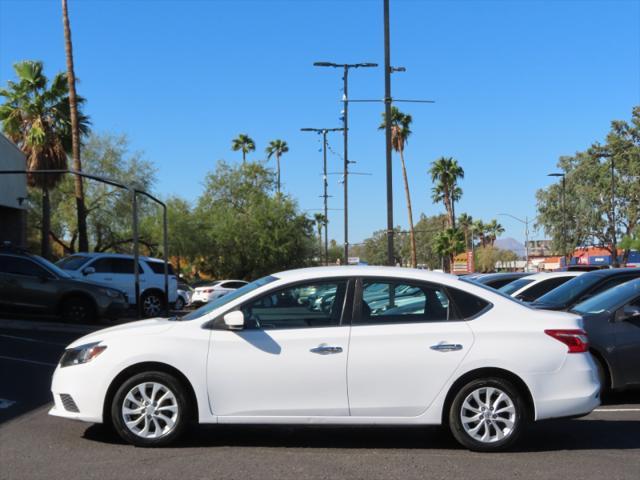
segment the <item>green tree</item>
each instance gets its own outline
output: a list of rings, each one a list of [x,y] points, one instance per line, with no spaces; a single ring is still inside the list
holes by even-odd
[[[247,162],[246,161],[246,155],[247,153],[255,151],[255,144],[253,140],[246,134],[239,134],[236,138],[232,140],[232,151],[241,151],[243,163]]]
[[[472,217],[466,213],[462,213],[458,219],[458,225],[462,230],[464,234],[465,240],[465,249],[471,248],[469,246],[470,233],[471,234],[474,222]]]
[[[489,223],[485,225],[485,234],[488,238],[490,245],[493,246],[498,237],[505,231],[504,227],[500,224],[493,218]]]
[[[435,238],[434,249],[435,252],[442,257],[448,260],[448,264],[446,268],[450,273],[453,266],[455,256],[464,250],[464,236],[462,232],[455,228],[447,228],[447,229],[437,234]]]
[[[448,216],[450,228],[455,228],[455,202],[459,201],[462,195],[462,191],[457,182],[464,177],[464,170],[455,159],[448,157],[441,157],[432,163],[429,171],[432,181],[435,184],[432,189],[432,200],[435,202],[443,202]]]
[[[0,90],[0,96],[5,97],[5,102],[0,108],[0,118],[5,134],[24,152],[27,159],[27,170],[67,169],[67,154],[71,149],[71,126],[67,79],[64,74],[57,74],[50,82],[43,72],[43,63],[36,61],[24,61],[14,65],[17,81],[9,81],[7,88]],[[51,223],[51,206],[49,193],[61,180],[61,174],[32,174],[27,176],[28,184],[41,190],[41,203],[42,213],[40,225],[41,254],[46,258],[51,258],[49,235]],[[86,116],[79,114],[78,125],[82,135],[88,131],[89,120]],[[77,103],[82,106],[84,100],[78,96]]]
[[[415,234],[413,220],[411,199],[404,157],[404,152],[408,139],[412,132],[411,128],[412,119],[411,115],[402,112],[394,105],[391,109],[391,138],[392,148],[399,153],[402,169],[407,206],[408,213],[411,253],[411,265],[414,269],[417,265],[417,252]],[[382,113],[383,121],[379,128],[381,130],[385,129],[386,125],[386,120],[385,113]]]
[[[276,271],[309,265],[312,261],[316,244],[312,220],[299,212],[297,205],[290,197],[281,195],[277,197],[271,195],[275,186],[274,173],[259,163],[246,163],[235,167],[221,160],[205,180],[205,191],[197,202],[196,215],[202,220],[203,248],[205,253],[202,258],[201,264],[204,272],[218,278],[238,278],[253,279]]]
[[[283,154],[288,152],[289,148],[286,141],[278,139],[270,142],[268,147],[266,148],[267,158],[270,159],[274,155],[276,159],[277,169],[277,180],[276,189],[277,193],[280,193],[281,187],[281,174],[280,159]]]

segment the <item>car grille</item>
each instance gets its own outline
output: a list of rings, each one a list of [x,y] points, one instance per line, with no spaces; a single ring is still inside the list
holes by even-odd
[[[71,396],[71,395],[62,393],[64,394],[59,395],[62,403],[66,411],[77,413],[79,412],[79,410],[75,402]]]

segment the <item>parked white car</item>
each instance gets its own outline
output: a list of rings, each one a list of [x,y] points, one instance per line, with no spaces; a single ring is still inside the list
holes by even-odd
[[[125,291],[130,305],[136,305],[134,266],[133,255],[102,253],[77,253],[62,259],[55,264],[77,279],[87,280]],[[140,299],[143,313],[146,317],[154,317],[160,315],[165,304],[164,281],[164,260],[143,256],[139,256]],[[177,297],[177,280],[171,265],[169,263],[168,270],[169,304],[175,304]]]
[[[174,306],[174,310],[180,311],[187,307],[191,305],[192,301],[192,297],[194,292],[193,288],[187,284],[183,282],[178,282],[177,289],[177,297]]]
[[[214,281],[208,284],[199,286],[195,288],[192,298],[192,303],[196,304],[203,303],[207,303],[245,286],[248,282],[240,280],[220,280],[218,281]]]
[[[565,271],[561,272],[541,272],[523,277],[505,285],[498,290],[517,299],[527,302],[533,302],[543,295],[547,293],[575,277],[585,273],[580,271]]]
[[[447,425],[459,443],[473,450],[492,451],[510,447],[529,421],[585,415],[600,404],[598,375],[579,316],[570,313],[535,310],[494,290],[449,275],[404,268],[355,266],[312,268],[283,272],[259,279],[176,320],[154,319],[126,324],[91,333],[68,346],[54,374],[51,388],[55,403],[49,414],[89,422],[109,422],[126,441],[139,446],[161,446],[175,441],[192,421],[204,424],[232,424]],[[395,307],[395,292],[409,292],[422,307]],[[383,291],[387,292],[386,308],[379,303]],[[375,312],[369,305],[370,300],[378,303]]]

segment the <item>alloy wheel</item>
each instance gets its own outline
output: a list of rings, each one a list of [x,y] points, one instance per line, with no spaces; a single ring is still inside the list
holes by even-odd
[[[134,386],[126,395],[122,404],[121,411],[123,422],[132,433],[141,438],[150,439],[163,437],[171,433],[177,423],[179,412],[178,402],[174,393],[165,385],[155,382],[145,382]]]
[[[467,395],[460,407],[460,419],[464,430],[469,437],[481,443],[491,443],[503,440],[510,436],[513,432],[517,417],[516,407],[511,397],[504,391],[495,387],[484,386],[476,389]]]

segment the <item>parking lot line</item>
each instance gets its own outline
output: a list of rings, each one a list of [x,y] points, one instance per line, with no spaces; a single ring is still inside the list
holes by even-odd
[[[0,337],[9,339],[22,341],[29,342],[40,343],[58,346],[66,346],[67,344],[56,342],[52,342],[44,340],[36,339],[28,337],[15,336],[13,335],[0,334]]]
[[[47,366],[51,367],[55,367],[58,365],[54,363],[44,362],[33,360],[4,356],[0,356],[0,359],[20,362]]]
[[[640,412],[640,408],[599,408],[592,411],[596,412]]]

